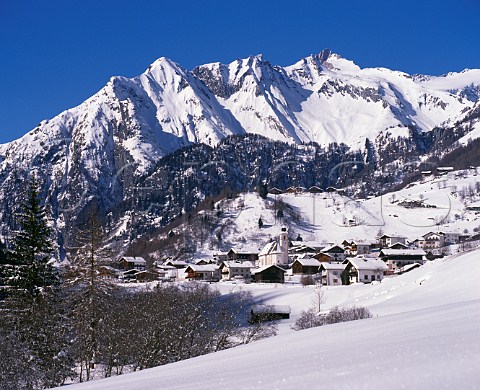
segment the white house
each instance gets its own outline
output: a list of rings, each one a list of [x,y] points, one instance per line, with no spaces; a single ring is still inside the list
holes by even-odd
[[[186,268],[185,273],[187,273],[186,279],[195,280],[219,281],[220,277],[219,266],[214,264],[201,265],[191,264]]]
[[[348,277],[348,282],[350,283],[357,282],[370,283],[374,281],[381,281],[383,278],[388,268],[384,261],[378,258],[369,258],[360,255],[352,258],[349,258],[344,261],[345,269],[345,273]]]
[[[220,267],[220,273],[222,279],[232,279],[236,277],[241,277],[244,279],[249,281],[251,278],[251,269],[255,267],[251,262],[247,261],[243,262],[233,261],[223,261]]]
[[[342,274],[346,266],[345,264],[335,263],[321,263],[319,270],[321,274],[321,280],[323,285],[331,286],[332,285],[342,285]]]
[[[258,266],[261,267],[272,265],[284,266],[288,265],[288,234],[286,228],[282,228],[282,230],[277,240],[269,243],[262,249],[258,255]]]
[[[383,247],[389,247],[396,243],[401,243],[405,245],[407,244],[407,240],[406,237],[398,236],[397,236],[384,235],[379,238],[380,244]]]

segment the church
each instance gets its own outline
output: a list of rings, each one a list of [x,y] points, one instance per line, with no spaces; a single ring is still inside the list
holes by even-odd
[[[258,256],[258,266],[261,267],[275,265],[282,267],[288,265],[288,235],[287,228],[282,228],[280,234],[276,240],[267,244],[261,251]]]

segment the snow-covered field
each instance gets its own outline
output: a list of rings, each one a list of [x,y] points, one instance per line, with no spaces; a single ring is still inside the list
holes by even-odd
[[[270,304],[289,304],[292,310],[292,318],[284,321],[277,336],[251,344],[139,372],[97,381],[69,386],[70,389],[130,390],[135,389],[199,389],[214,388],[237,389],[294,389],[305,388],[348,389],[439,389],[444,388],[477,389],[480,377],[478,362],[480,358],[480,290],[478,283],[480,249],[466,253],[436,260],[406,274],[385,279],[379,284],[327,287],[325,309],[337,305],[359,305],[368,307],[375,316],[370,319],[330,325],[297,332],[289,329],[301,311],[312,305],[314,288],[291,285],[247,285],[219,284],[219,288],[225,293],[233,289],[250,289],[258,299]]]

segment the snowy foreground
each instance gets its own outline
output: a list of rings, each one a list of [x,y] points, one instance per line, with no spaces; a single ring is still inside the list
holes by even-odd
[[[435,389],[444,388],[477,389],[480,378],[480,290],[478,283],[480,250],[431,262],[418,269],[375,285],[340,286],[326,289],[326,308],[337,304],[367,306],[375,316],[371,319],[331,325],[295,332],[283,325],[278,336],[251,344],[135,373],[87,383],[68,386],[69,389],[129,390],[134,389],[199,389],[214,388],[237,389],[296,389],[303,388],[350,389]],[[246,285],[242,288],[252,290],[255,296],[267,303],[290,304],[292,308],[292,318],[287,324],[291,324],[301,311],[311,305],[312,289],[293,286],[262,286]],[[224,284],[221,289],[233,288]]]

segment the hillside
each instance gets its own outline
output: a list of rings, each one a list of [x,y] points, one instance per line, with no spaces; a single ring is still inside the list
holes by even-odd
[[[189,222],[186,216],[174,230],[178,236],[177,241],[162,239],[166,234],[150,241],[149,249],[144,252],[142,246],[134,244],[131,252],[136,254],[135,247],[143,255],[150,255],[157,260],[168,256],[195,259],[212,257],[216,252],[227,251],[233,247],[239,249],[246,247],[259,250],[268,242],[277,236],[282,226],[288,226],[290,239],[295,240],[300,236],[305,242],[315,242],[319,244],[339,244],[345,240],[374,241],[380,234],[400,235],[412,241],[431,231],[445,231],[471,235],[476,233],[480,225],[480,217],[475,208],[480,200],[480,179],[475,168],[470,170],[454,171],[442,176],[429,175],[403,189],[380,196],[366,199],[355,199],[335,192],[314,194],[309,193],[269,195],[266,200],[261,199],[257,193],[244,193],[232,199],[223,199],[215,203],[214,210],[206,210],[201,212],[200,216],[209,218],[210,226],[202,225],[198,217]],[[194,246],[196,250],[186,254],[179,248]],[[284,210],[284,218],[274,218],[279,209]],[[458,248],[454,246],[444,250],[454,253]],[[262,218],[263,226],[259,228],[258,219]],[[222,210],[220,216],[216,216],[218,210]]]
[[[369,307],[376,316],[370,319],[332,325],[295,332],[284,327],[280,335],[248,345],[140,372],[93,382],[68,386],[72,389],[128,390],[133,389],[203,389],[219,386],[231,389],[254,389],[277,388],[284,389],[315,388],[320,384],[330,389],[360,388],[371,389],[434,388],[450,388],[475,389],[478,381],[478,367],[476,363],[480,357],[480,341],[477,324],[480,319],[480,291],[477,285],[477,275],[480,270],[479,250],[431,262],[409,273],[383,280],[380,284],[327,287],[327,305],[361,305]],[[310,300],[313,289],[297,287],[251,286],[256,296],[267,303],[290,304],[295,315],[311,304]]]

